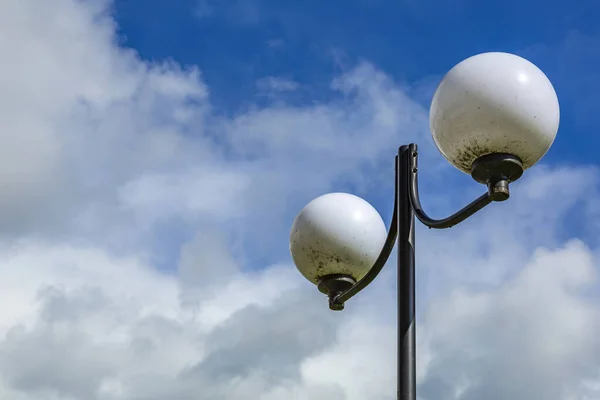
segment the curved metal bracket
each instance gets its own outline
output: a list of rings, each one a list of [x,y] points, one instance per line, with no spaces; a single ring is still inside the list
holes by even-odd
[[[416,144],[410,144],[409,149],[411,154],[410,163],[408,170],[409,176],[409,198],[416,217],[426,226],[433,229],[442,229],[449,228],[465,220],[492,202],[494,199],[490,190],[460,210],[448,217],[441,219],[434,219],[428,216],[423,209],[420,201],[418,187],[418,153]]]
[[[433,219],[425,213],[420,202],[418,187],[418,153],[416,144],[411,144],[400,148],[398,157],[396,156],[394,209],[389,231],[383,247],[375,263],[363,278],[349,288],[341,292],[329,292],[329,307],[333,310],[343,310],[345,302],[369,285],[378,275],[385,265],[396,243],[398,232],[398,207],[401,202],[409,202],[417,218],[426,226],[433,229],[442,229],[449,228],[460,223],[494,201],[502,201],[508,199],[508,183],[511,179],[499,178],[487,181],[488,191],[460,210],[448,217],[441,219]],[[408,188],[398,188],[399,174],[408,174]],[[400,157],[401,152],[406,151],[407,146],[411,157]]]
[[[398,225],[397,220],[397,212],[398,192],[397,177],[399,172],[398,165],[398,155],[396,158],[396,172],[394,202],[394,206],[391,224],[383,247],[376,261],[367,274],[354,285],[347,290],[334,296],[330,297],[330,309],[335,310],[339,310],[343,309],[343,304],[352,297],[362,290],[376,278],[385,265],[393,249],[396,242]]]

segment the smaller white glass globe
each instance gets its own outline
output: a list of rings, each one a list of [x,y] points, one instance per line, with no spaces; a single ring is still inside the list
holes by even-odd
[[[542,158],[553,142],[558,130],[560,115],[558,98],[550,81],[540,69],[524,58],[509,53],[491,52],[473,56],[459,63],[448,72],[439,85],[432,101],[430,112],[430,125],[434,140],[441,153],[456,167],[470,174],[472,162],[477,158],[492,153],[507,153],[519,157],[525,169],[529,168]]]
[[[375,262],[383,247],[387,234],[385,225],[380,215],[369,203],[357,196],[345,193],[331,193],[316,198],[303,208],[293,222],[290,238],[290,250],[295,264],[304,277],[316,285],[323,276],[334,274],[341,274],[349,276],[358,281],[365,275]]]

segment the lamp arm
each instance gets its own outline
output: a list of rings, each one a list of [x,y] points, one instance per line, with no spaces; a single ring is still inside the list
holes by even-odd
[[[402,165],[398,162],[399,158],[396,155],[394,208],[389,231],[381,252],[373,265],[362,279],[349,288],[342,292],[330,295],[329,302],[330,310],[342,310],[344,303],[361,291],[375,279],[384,267],[396,243],[398,232],[398,198],[399,194],[398,181],[399,174],[408,174],[408,193],[404,192],[403,196],[405,201],[409,201],[416,217],[425,225],[430,228],[437,229],[449,228],[465,220],[494,201],[502,201],[506,199],[508,180],[500,179],[488,182],[488,191],[460,210],[448,217],[441,219],[433,219],[426,214],[421,205],[418,190],[418,169],[417,165],[418,153],[416,144],[409,144],[410,157],[406,164]]]
[[[411,155],[409,163],[410,164],[407,172],[409,175],[409,198],[416,217],[425,225],[432,229],[443,229],[452,227],[465,220],[494,201],[493,191],[495,186],[490,185],[488,191],[480,196],[469,204],[450,216],[442,219],[433,219],[426,214],[420,202],[418,187],[418,153],[416,144],[411,144],[409,147]]]
[[[397,220],[397,207],[396,207],[398,195],[397,178],[399,172],[397,167],[398,163],[398,157],[396,157],[395,168],[396,179],[394,199],[394,205],[392,219],[386,240],[378,257],[373,265],[362,279],[345,291],[338,294],[330,298],[330,308],[336,310],[352,297],[369,285],[379,274],[385,265],[393,249],[396,242],[398,225]]]

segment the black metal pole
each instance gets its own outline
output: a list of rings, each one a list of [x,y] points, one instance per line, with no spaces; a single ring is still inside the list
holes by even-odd
[[[416,346],[415,323],[415,258],[414,241],[415,215],[411,203],[409,187],[410,182],[409,178],[411,162],[412,152],[409,146],[402,146],[399,150],[397,167],[396,165],[398,191],[397,202],[395,206],[397,208],[398,224],[397,260],[398,274],[397,278],[398,304],[398,400],[416,400]]]

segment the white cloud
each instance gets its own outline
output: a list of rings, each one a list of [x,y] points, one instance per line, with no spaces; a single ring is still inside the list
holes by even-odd
[[[426,314],[421,331],[423,350],[427,355],[421,394],[428,399],[454,399],[467,400],[485,397],[492,399],[572,399],[595,398],[600,392],[586,385],[586,381],[600,379],[600,341],[597,334],[600,328],[600,305],[586,294],[586,290],[596,285],[597,270],[589,250],[580,241],[572,241],[563,248],[552,251],[538,248],[526,267],[497,289],[477,292],[457,290],[444,301],[435,302]]]
[[[271,39],[266,41],[266,44],[268,48],[273,49],[278,49],[282,48],[285,44],[285,42],[284,40],[280,38],[275,38],[277,39]]]
[[[218,0],[198,0],[195,7],[194,12],[195,16],[201,20],[209,18],[219,17],[223,18],[228,22],[243,26],[250,26],[258,24],[262,21],[263,13],[263,6],[259,0],[233,0],[226,3]]]
[[[0,311],[0,397],[13,400],[128,399],[389,399],[395,398],[394,301],[391,269],[340,313],[327,311],[325,299],[296,273],[287,258],[269,266],[254,265],[248,253],[283,254],[292,215],[312,197],[348,182],[372,201],[390,190],[390,164],[398,144],[414,140],[426,144],[426,113],[393,80],[366,62],[332,82],[337,98],[325,103],[292,107],[284,102],[226,118],[212,114],[208,88],[196,68],[184,69],[173,63],[147,63],[131,51],[118,47],[108,2],[99,0],[11,0],[0,3],[0,49],[6,59],[0,79],[0,233],[0,289],[4,306]],[[419,232],[419,282],[422,292],[420,387],[423,398],[589,399],[598,397],[598,307],[595,251],[576,240],[566,244],[563,226],[573,205],[584,203],[590,233],[598,226],[597,191],[588,192],[590,182],[597,186],[598,172],[592,168],[537,168],[516,185],[510,202],[492,207],[452,232]],[[444,170],[425,144],[422,154],[432,177]],[[442,198],[440,209],[456,205]]]
[[[268,77],[262,78],[257,81],[257,86],[259,90],[266,92],[285,92],[294,91],[300,87],[298,83],[292,80],[287,79],[280,77],[275,77],[272,76]]]

